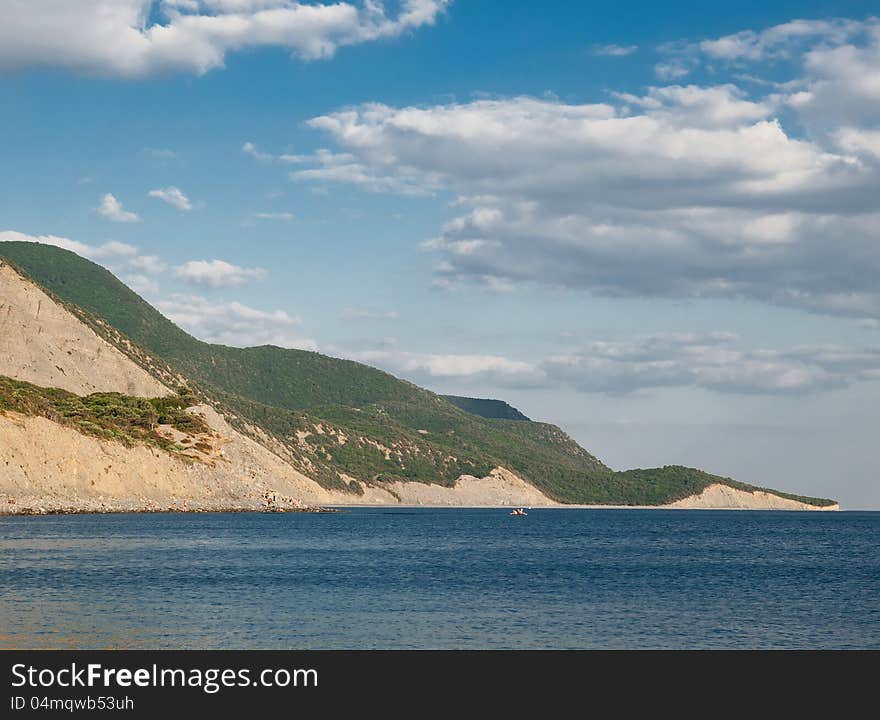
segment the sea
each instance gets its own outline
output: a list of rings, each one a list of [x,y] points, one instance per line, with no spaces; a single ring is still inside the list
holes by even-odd
[[[809,513],[805,512],[534,509],[525,517],[511,517],[506,510],[367,508],[328,513],[137,514],[0,517],[0,648],[437,649],[692,648],[880,648],[880,512]]]

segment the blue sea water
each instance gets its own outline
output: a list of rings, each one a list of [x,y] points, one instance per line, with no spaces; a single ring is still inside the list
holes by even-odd
[[[880,512],[810,513],[632,510],[532,510],[526,518],[509,517],[505,511],[458,509],[355,509],[335,514],[94,515],[0,518],[0,648],[880,648]]]

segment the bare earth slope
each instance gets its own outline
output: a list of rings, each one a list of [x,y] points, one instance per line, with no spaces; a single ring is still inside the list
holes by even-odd
[[[839,510],[839,503],[828,506],[817,506],[808,504],[762,491],[750,492],[719,484],[713,484],[706,488],[699,494],[672,503],[666,507],[685,509],[748,509],[771,510],[800,510],[804,511],[825,510]]]
[[[34,284],[25,280],[7,264],[0,261],[0,374],[48,387],[57,387],[82,395],[100,391],[114,391],[136,396],[156,397],[168,394],[169,390],[117,349],[101,338]]]
[[[497,506],[502,505],[556,505],[533,487],[500,468],[484,479],[463,478],[454,489],[415,483],[394,483],[389,489],[365,487],[364,496],[330,492],[300,473],[258,443],[232,430],[212,408],[202,405],[192,409],[203,416],[214,431],[210,451],[183,456],[145,445],[128,447],[119,442],[97,439],[41,417],[0,413],[0,512],[19,512],[181,510],[263,510],[268,492],[280,509],[320,505],[377,504]]]
[[[273,493],[280,508],[330,503],[334,498],[316,483],[301,475],[261,446],[233,431],[209,408],[199,406],[197,410],[218,430],[211,443],[212,450],[193,459],[146,445],[126,446],[119,442],[98,439],[40,417],[26,417],[9,414],[0,417],[0,495],[7,512],[24,511],[211,509],[261,509],[267,492]]]
[[[162,508],[179,507],[185,498],[205,507],[260,507],[267,490],[292,500],[289,505],[327,503],[334,497],[262,446],[232,429],[210,406],[197,408],[214,432],[213,451],[186,457],[143,445],[130,447],[116,441],[96,439],[44,418],[0,414],[0,512],[25,508],[64,509],[147,507]],[[49,387],[59,387],[80,395],[96,392],[118,392],[145,398],[169,395],[170,390],[37,287],[0,260],[0,374]]]

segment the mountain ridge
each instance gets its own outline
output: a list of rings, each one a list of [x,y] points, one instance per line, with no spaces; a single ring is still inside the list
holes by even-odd
[[[475,398],[453,395],[442,395],[441,397],[467,412],[489,419],[501,419],[527,421],[532,421],[527,416],[504,400],[481,398]]]
[[[753,487],[695,469],[672,466],[615,473],[553,425],[533,422],[501,400],[493,408],[509,407],[516,419],[483,417],[469,413],[443,397],[369,366],[308,351],[272,347],[234,348],[201,342],[180,329],[104,268],[61,248],[30,243],[0,243],[0,255],[33,282],[78,311],[78,316],[168,384],[170,377],[189,384],[200,399],[217,402],[233,427],[268,446],[295,468],[331,491],[363,495],[373,488],[388,488],[397,483],[419,483],[454,488],[462,477],[487,477],[498,468],[507,468],[558,503],[661,505],[691,497],[718,483],[752,493]],[[829,506],[833,501],[770,491],[774,495],[817,506]]]

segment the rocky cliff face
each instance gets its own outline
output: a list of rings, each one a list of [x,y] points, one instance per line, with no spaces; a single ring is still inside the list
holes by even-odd
[[[265,507],[267,494],[274,497],[274,504],[284,509],[332,503],[334,497],[315,482],[298,473],[260,445],[234,431],[210,408],[202,406],[192,410],[205,416],[214,431],[203,452],[183,455],[144,445],[129,447],[118,442],[98,439],[40,417],[0,415],[0,494],[1,512],[106,511],[187,509],[191,510],[258,509]]]
[[[179,508],[186,502],[194,507],[261,507],[267,493],[275,493],[277,502],[292,506],[328,503],[333,497],[315,482],[297,472],[264,447],[234,430],[213,408],[202,406],[192,409],[204,417],[212,431],[210,438],[193,438],[191,444],[206,448],[179,454],[144,445],[129,447],[119,442],[94,438],[41,417],[27,417],[10,413],[0,415],[0,511],[38,510]],[[58,387],[80,395],[98,392],[117,392],[140,397],[162,397],[172,391],[32,283],[22,277],[9,265],[0,261],[0,374],[47,387]]]
[[[136,396],[156,397],[168,394],[169,390],[113,346],[101,338],[65,308],[56,302],[37,286],[21,277],[10,265],[0,260],[0,374],[47,387],[58,387],[81,395],[102,391],[114,391]]]

